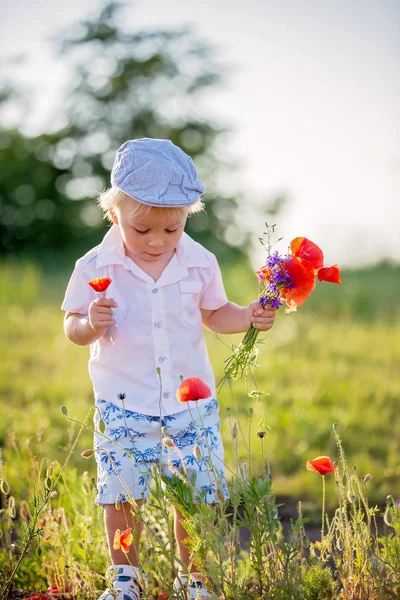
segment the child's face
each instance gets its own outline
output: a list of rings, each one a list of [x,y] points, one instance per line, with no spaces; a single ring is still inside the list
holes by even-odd
[[[160,263],[171,257],[182,235],[185,226],[187,215],[184,211],[171,213],[165,209],[151,210],[146,214],[132,214],[132,207],[129,201],[111,211],[113,222],[119,225],[127,255],[136,262]]]

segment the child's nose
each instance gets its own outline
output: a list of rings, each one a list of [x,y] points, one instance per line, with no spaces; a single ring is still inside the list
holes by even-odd
[[[154,247],[162,247],[164,244],[163,238],[161,237],[155,237],[149,241],[149,246]]]

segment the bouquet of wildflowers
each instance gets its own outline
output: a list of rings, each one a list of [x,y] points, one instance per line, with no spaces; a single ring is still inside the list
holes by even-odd
[[[322,250],[315,244],[304,237],[297,237],[290,243],[288,255],[281,255],[276,251],[272,253],[272,235],[275,230],[275,224],[269,227],[267,223],[266,239],[260,238],[260,241],[267,251],[267,256],[265,265],[255,272],[260,285],[259,302],[263,308],[270,306],[277,309],[285,303],[286,304],[285,313],[293,312],[305,301],[315,288],[316,280],[340,284],[340,274],[339,267],[335,265],[328,267],[323,267],[324,257]],[[256,328],[251,324],[242,341],[225,362],[224,375],[218,386],[220,388],[227,378],[236,379],[253,370],[256,365],[258,353],[256,342],[260,330]]]

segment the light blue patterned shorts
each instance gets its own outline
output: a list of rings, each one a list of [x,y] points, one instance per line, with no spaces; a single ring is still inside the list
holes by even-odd
[[[104,434],[95,433],[94,447],[98,470],[96,503],[100,505],[128,501],[129,497],[137,500],[148,497],[152,467],[155,463],[164,475],[171,476],[177,470],[182,472],[183,465],[189,480],[194,481],[195,500],[212,504],[218,501],[216,494],[217,487],[222,490],[225,498],[229,498],[224,473],[224,451],[220,433],[219,408],[217,400],[213,399],[205,402],[190,402],[190,409],[175,414],[163,416],[152,416],[124,409],[104,400],[98,400],[94,420],[96,431],[100,416],[105,424]],[[161,442],[164,435],[173,440],[173,447],[167,447]],[[166,427],[166,434],[161,430]]]

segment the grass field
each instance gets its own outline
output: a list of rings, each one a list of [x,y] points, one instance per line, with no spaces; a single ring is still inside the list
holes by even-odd
[[[341,287],[321,283],[308,302],[297,313],[286,315],[279,311],[274,329],[264,336],[255,377],[258,389],[267,392],[261,400],[250,399],[242,382],[234,382],[231,390],[225,385],[220,395],[222,424],[228,465],[234,461],[226,407],[232,407],[232,420],[239,423],[241,455],[246,458],[249,441],[256,471],[262,468],[258,429],[266,430],[264,454],[271,464],[276,494],[316,502],[320,494],[319,482],[304,468],[306,460],[322,454],[336,458],[331,425],[337,422],[350,465],[356,468],[359,475],[371,474],[369,494],[372,501],[382,504],[387,494],[400,497],[400,426],[399,411],[400,385],[400,348],[398,330],[400,319],[400,266],[383,264],[372,269],[344,272]],[[30,488],[26,454],[63,462],[76,432],[60,413],[60,405],[66,405],[71,416],[82,421],[92,405],[92,392],[87,370],[88,349],[75,346],[64,339],[60,306],[68,276],[68,272],[44,272],[32,264],[4,262],[0,267],[2,321],[0,379],[0,444],[7,471],[7,478],[17,499],[25,498]],[[228,296],[235,302],[245,303],[257,296],[256,280],[247,266],[236,266],[223,271]],[[230,346],[238,342],[241,336],[224,336],[220,340],[207,331],[208,346],[218,381]],[[68,468],[79,473],[86,471],[94,475],[94,461],[84,461],[79,454],[91,445],[91,434],[87,431],[82,436]],[[249,419],[248,408],[254,408],[254,416]]]

